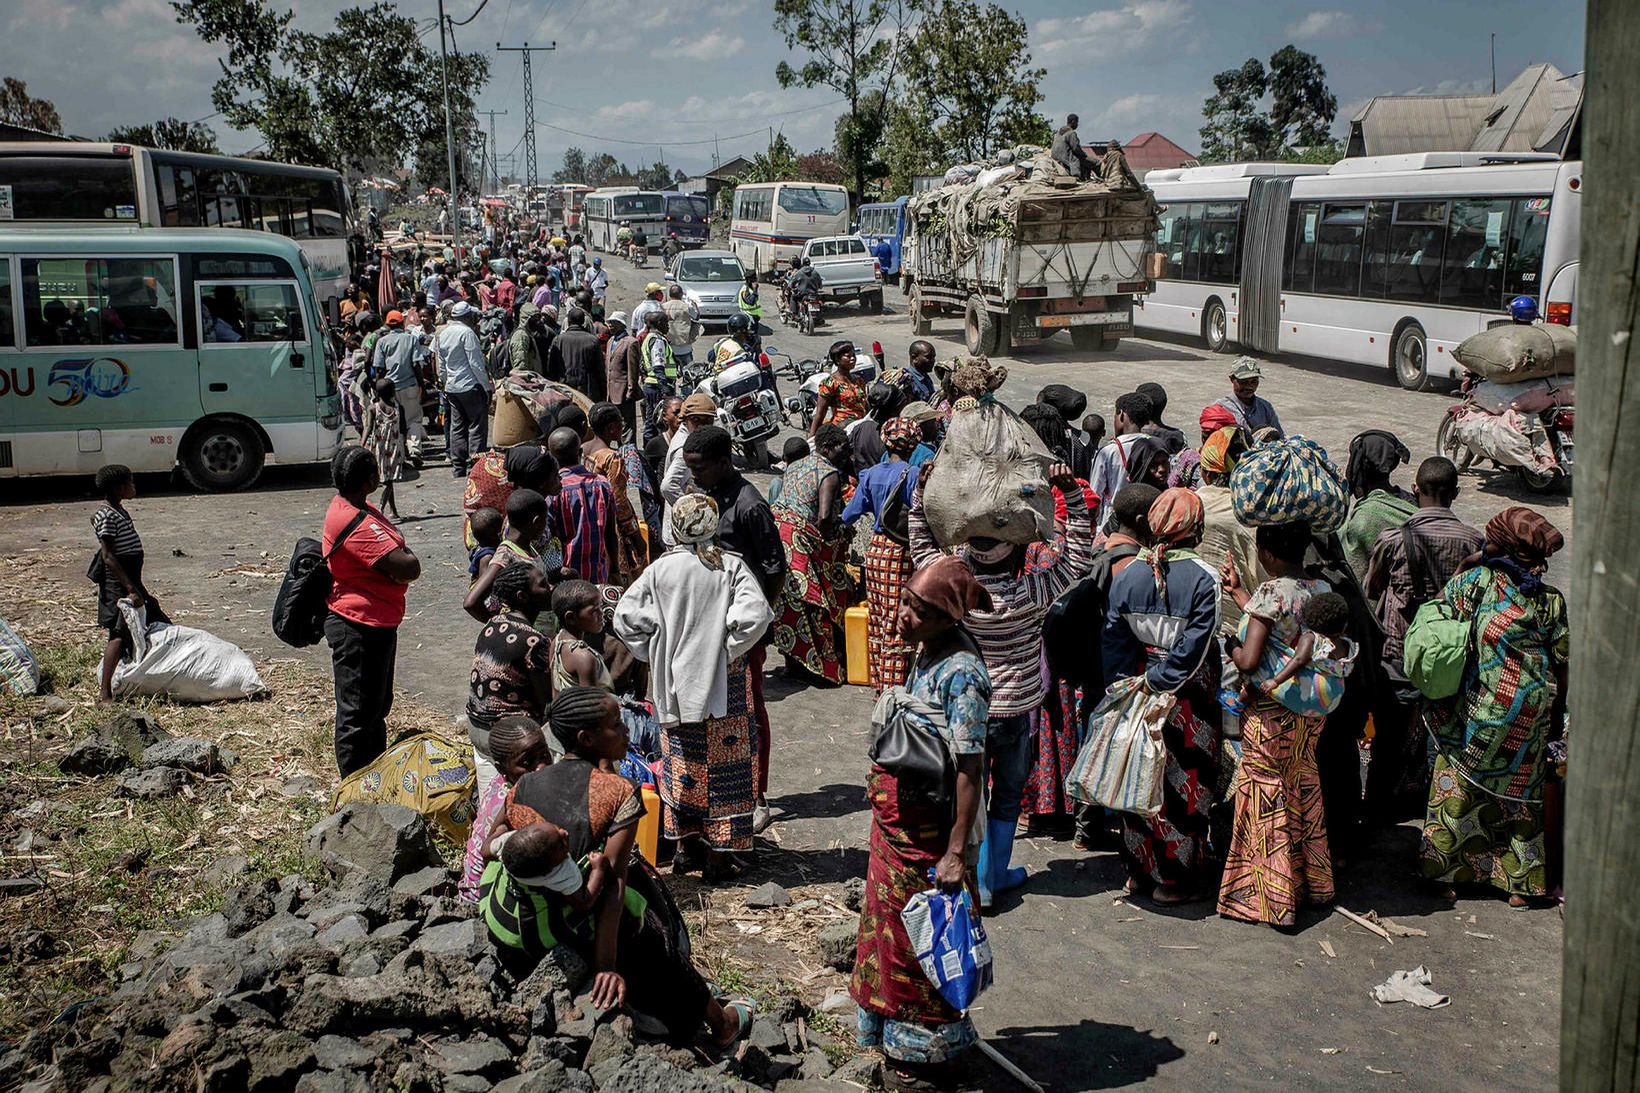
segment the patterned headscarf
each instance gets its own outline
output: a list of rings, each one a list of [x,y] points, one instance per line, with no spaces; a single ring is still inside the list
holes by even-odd
[[[1233,425],[1228,425],[1217,429],[1202,445],[1200,451],[1200,467],[1204,473],[1227,474],[1235,467],[1231,457],[1231,448],[1237,438],[1238,429]]]
[[[1180,487],[1164,490],[1150,508],[1147,519],[1152,545],[1148,552],[1159,596],[1166,597],[1165,558],[1168,547],[1200,540],[1204,523],[1204,508],[1199,496],[1194,490]]]
[[[1536,569],[1545,565],[1548,558],[1564,547],[1564,537],[1547,519],[1531,509],[1521,506],[1513,506],[1498,513],[1485,525],[1485,537],[1488,545],[1529,569]]]
[[[973,609],[992,610],[993,603],[989,593],[979,582],[971,566],[964,560],[954,556],[944,555],[916,571],[906,583],[906,590],[914,594],[925,603],[959,623]]]
[[[915,450],[921,436],[920,428],[905,417],[894,417],[881,426],[880,437],[887,450],[903,456],[908,455]]]
[[[692,493],[683,495],[671,508],[670,526],[674,543],[692,552],[711,568],[719,568],[722,564],[722,552],[718,542],[719,510],[714,500],[705,494]]]

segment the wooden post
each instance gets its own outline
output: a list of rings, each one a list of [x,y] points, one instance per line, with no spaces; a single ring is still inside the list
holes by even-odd
[[[1634,493],[1634,468],[1640,464],[1640,347],[1634,339],[1640,298],[1640,68],[1635,65],[1635,43],[1640,40],[1640,5],[1630,0],[1590,0],[1587,11],[1582,184],[1577,495],[1570,602],[1572,629],[1565,927],[1560,1086],[1564,1091],[1626,1090],[1640,1087],[1640,774],[1640,503]]]

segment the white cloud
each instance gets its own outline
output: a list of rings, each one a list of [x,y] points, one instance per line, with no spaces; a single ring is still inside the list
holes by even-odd
[[[1183,30],[1192,11],[1191,0],[1135,0],[1118,7],[1095,9],[1081,16],[1066,18],[1049,18],[1037,21],[1033,36],[1042,53],[1048,55],[1064,52],[1073,52],[1080,56],[1110,56],[1120,53],[1128,53],[1147,44],[1160,32]]]
[[[1420,86],[1400,92],[1401,95],[1416,96],[1460,96],[1490,93],[1491,87],[1489,78],[1478,78],[1470,80],[1445,79],[1433,85]]]
[[[665,46],[655,49],[652,55],[658,59],[679,58],[698,61],[719,60],[735,56],[745,47],[745,40],[737,35],[731,36],[720,30],[714,30],[702,35],[687,35],[675,37]]]
[[[1335,38],[1375,30],[1377,26],[1367,24],[1351,13],[1335,10],[1316,10],[1308,13],[1301,19],[1287,26],[1286,33],[1290,38],[1297,40],[1311,40],[1323,38]]]

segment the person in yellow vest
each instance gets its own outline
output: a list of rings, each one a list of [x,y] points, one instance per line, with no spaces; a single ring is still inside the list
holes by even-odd
[[[677,393],[678,366],[668,335],[669,319],[664,310],[657,309],[645,317],[645,328],[640,341],[643,393],[645,407],[643,437],[645,446],[659,433],[660,406],[666,399]]]
[[[745,282],[738,295],[738,305],[741,312],[747,316],[755,331],[761,324],[762,309],[758,297],[758,283],[755,271],[747,271],[745,278]]]

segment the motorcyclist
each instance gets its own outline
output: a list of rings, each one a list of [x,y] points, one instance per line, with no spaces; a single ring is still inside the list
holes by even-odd
[[[669,264],[682,250],[677,231],[671,231],[663,244],[662,256],[663,262]]]
[[[620,251],[625,252],[630,245],[633,235],[632,229],[629,221],[623,220],[619,226],[616,235],[616,242]]]
[[[823,279],[808,257],[800,259],[799,269],[792,275],[792,289],[795,300],[801,301],[812,295],[818,295],[823,285]]]
[[[1535,325],[1539,318],[1536,302],[1532,297],[1524,295],[1518,295],[1510,301],[1508,308],[1513,323],[1521,325]]]
[[[736,313],[727,320],[727,335],[714,343],[707,359],[715,371],[720,371],[728,364],[738,358],[750,360],[758,364],[760,383],[763,388],[775,393],[778,399],[778,388],[771,368],[763,363],[761,337],[745,313]]]
[[[634,229],[631,239],[632,254],[634,261],[647,257],[648,242],[646,234],[641,225]]]

